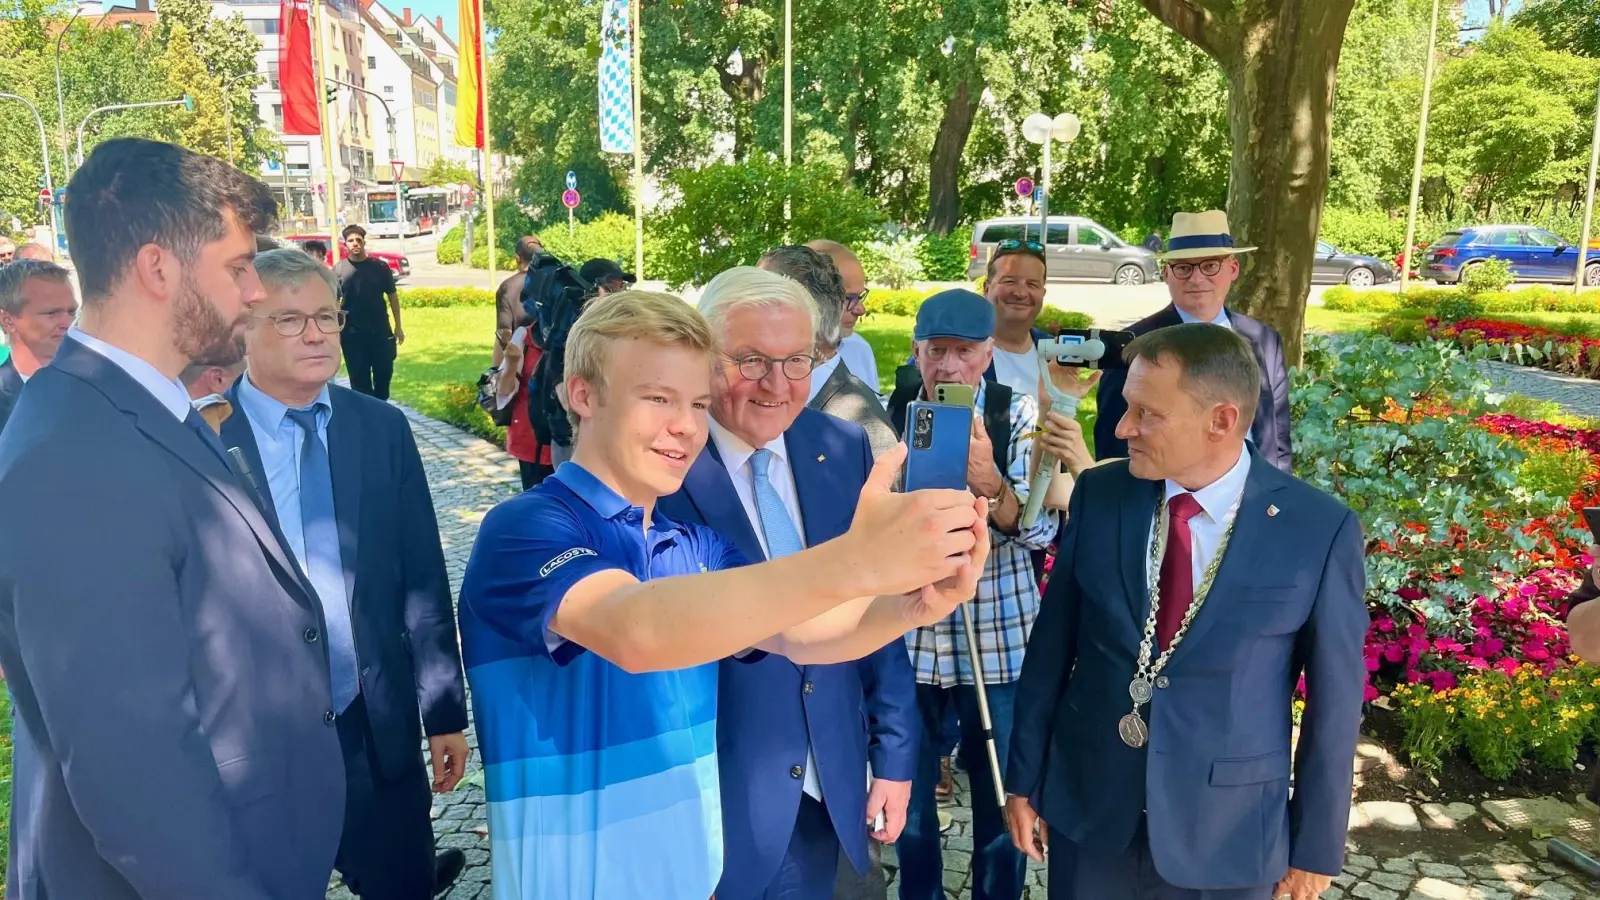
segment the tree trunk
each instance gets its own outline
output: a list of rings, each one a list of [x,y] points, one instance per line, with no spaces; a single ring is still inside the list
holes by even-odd
[[[969,137],[982,87],[972,78],[959,81],[948,100],[930,157],[929,176],[929,210],[926,226],[928,231],[939,236],[946,236],[955,228],[960,219],[959,177],[961,160]]]
[[[1300,364],[1306,303],[1329,173],[1332,105],[1340,47],[1354,0],[1141,0],[1143,5],[1174,30],[1218,60],[1229,82],[1228,115],[1233,146],[1227,206],[1236,243],[1258,248],[1246,256],[1244,270],[1230,297],[1230,306],[1274,326],[1282,336],[1289,365]]]

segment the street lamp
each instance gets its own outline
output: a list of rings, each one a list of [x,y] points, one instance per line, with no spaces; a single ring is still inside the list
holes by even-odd
[[[82,120],[77,130],[77,165],[82,166],[84,158],[84,129],[91,118],[100,113],[133,109],[161,107],[182,105],[187,110],[193,112],[194,104],[191,97],[186,95],[182,98],[177,100],[111,105],[100,107],[93,110]]]
[[[1036,113],[1027,117],[1022,124],[1022,134],[1028,142],[1043,145],[1043,163],[1039,202],[1041,227],[1039,244],[1048,245],[1048,204],[1051,180],[1051,151],[1053,141],[1069,144],[1081,134],[1081,121],[1072,113],[1062,113],[1052,118],[1042,113]]]
[[[1440,0],[1434,0],[1426,58],[1418,136],[1415,148],[1414,165],[1408,207],[1399,290],[1403,293],[1407,289],[1410,269],[1416,263],[1414,249],[1416,221],[1419,203],[1421,182],[1435,64],[1435,52],[1438,28]]]
[[[62,42],[71,27],[82,13],[84,8],[81,4],[57,37],[55,45],[55,82],[58,104],[58,126],[60,130],[64,167],[70,169],[70,159],[65,119],[64,100],[60,62]]]
[[[325,76],[326,82],[361,92],[377,100],[384,107],[391,161],[399,160],[396,121],[386,100],[380,95],[366,88]],[[404,198],[402,197],[398,176],[395,183],[396,202],[396,214],[401,255],[405,256],[405,231],[407,224]]]
[[[0,99],[9,99],[23,103],[33,115],[39,128],[41,144],[42,158],[44,168],[45,188],[53,197],[54,191],[47,135],[42,118],[33,103],[21,96],[9,93],[0,93]],[[50,206],[52,232],[59,233],[56,218],[56,208],[52,200]]]

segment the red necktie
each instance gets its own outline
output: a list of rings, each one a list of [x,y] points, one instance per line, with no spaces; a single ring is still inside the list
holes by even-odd
[[[1203,509],[1191,493],[1174,495],[1168,502],[1170,523],[1158,581],[1160,599],[1156,627],[1156,635],[1160,648],[1168,648],[1194,598],[1195,590],[1192,566],[1192,539],[1190,520]]]

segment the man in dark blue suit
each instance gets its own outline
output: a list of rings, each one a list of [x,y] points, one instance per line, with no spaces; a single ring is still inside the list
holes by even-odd
[[[1365,676],[1364,546],[1359,521],[1345,505],[1277,469],[1245,445],[1260,381],[1245,340],[1212,324],[1176,325],[1140,337],[1128,348],[1127,413],[1118,426],[1131,457],[1084,471],[1077,484],[1054,569],[1022,668],[1006,783],[1012,840],[1036,860],[1050,844],[1050,896],[1086,900],[1313,900],[1342,869]],[[1307,695],[1297,750],[1291,758],[1292,700],[1302,675]]]
[[[884,816],[873,838],[892,843],[903,829],[916,757],[917,716],[913,675],[903,641],[896,641],[855,663],[801,666],[777,656],[753,663],[723,662],[719,679],[718,742],[725,850],[725,868],[715,894],[721,900],[828,900],[832,895],[841,847],[859,873],[868,869],[868,821]],[[721,274],[709,284],[699,303],[720,348],[721,362],[713,379],[711,442],[692,467],[679,492],[661,500],[661,512],[681,521],[707,524],[731,540],[750,561],[776,558],[836,538],[849,530],[858,496],[874,463],[863,428],[806,407],[818,316],[814,301],[797,281],[743,266]]]
[[[51,262],[20,258],[0,269],[0,332],[4,333],[12,352],[0,366],[0,431],[4,428],[26,381],[54,357],[73,321],[78,305],[67,270]]]
[[[461,778],[467,755],[465,691],[447,575],[429,488],[408,423],[398,408],[328,383],[340,366],[339,335],[346,314],[339,309],[332,275],[322,263],[293,248],[262,253],[255,262],[266,291],[245,332],[246,373],[226,395],[236,411],[222,425],[222,441],[246,457],[254,487],[313,586],[328,620],[326,635],[346,780],[345,816],[337,867],[353,890],[367,900],[426,900],[455,880],[465,864],[461,850],[434,857],[429,780],[418,748],[425,731],[433,764],[432,791],[449,792]]]
[[[119,138],[100,144],[71,180],[74,202],[66,217],[84,302],[82,322],[24,391],[0,444],[0,661],[36,754],[13,774],[38,797],[34,817],[14,824],[12,863],[26,865],[18,896],[110,900],[164,897],[299,900],[324,894],[337,847],[344,781],[318,604],[313,592],[176,378],[206,348],[229,338],[263,294],[252,264],[255,232],[269,229],[276,205],[267,187],[219,161],[159,142]]]
[[[1260,373],[1257,412],[1248,435],[1263,459],[1286,473],[1293,472],[1288,373],[1280,334],[1273,327],[1225,306],[1227,296],[1240,271],[1238,256],[1255,248],[1234,246],[1225,212],[1214,210],[1201,213],[1177,213],[1166,253],[1161,256],[1163,276],[1172,300],[1168,306],[1128,328],[1136,336],[1183,323],[1206,322],[1230,329],[1248,342]],[[1116,432],[1127,406],[1122,394],[1125,370],[1106,371],[1098,390],[1098,417],[1095,424],[1095,457],[1101,460],[1127,457],[1127,443]]]

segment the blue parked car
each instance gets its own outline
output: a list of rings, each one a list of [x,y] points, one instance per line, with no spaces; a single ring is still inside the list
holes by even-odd
[[[1464,228],[1447,232],[1429,246],[1422,256],[1419,277],[1445,283],[1459,283],[1463,273],[1473,265],[1488,259],[1501,259],[1507,261],[1517,281],[1573,282],[1577,274],[1578,249],[1563,238],[1547,230],[1527,225],[1489,225]],[[1600,286],[1600,258],[1591,253],[1585,265],[1584,282],[1585,286]]]

